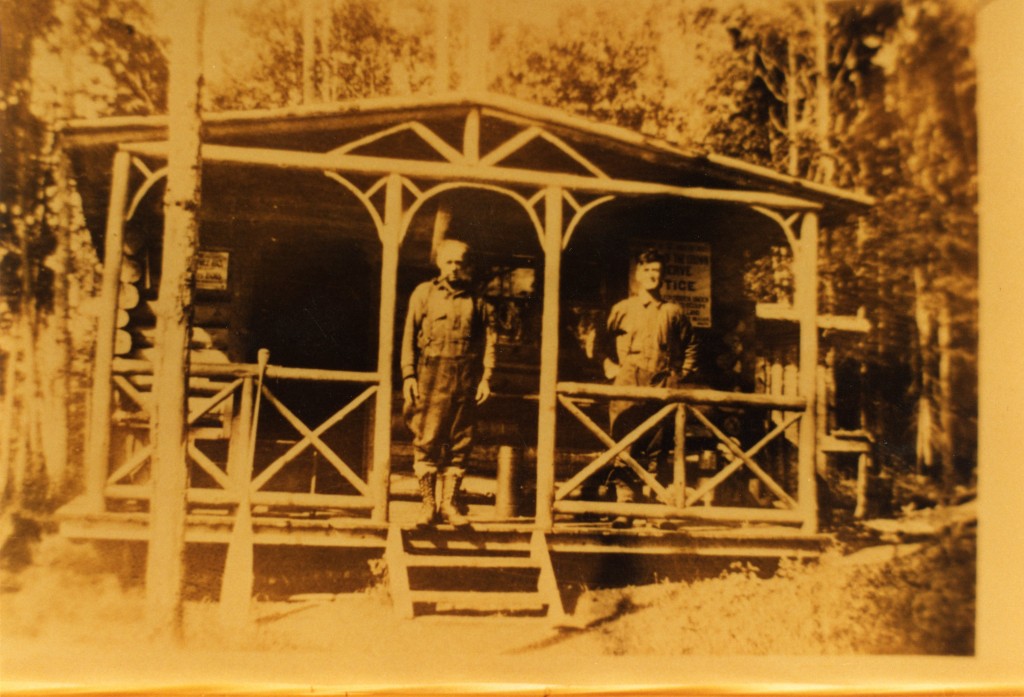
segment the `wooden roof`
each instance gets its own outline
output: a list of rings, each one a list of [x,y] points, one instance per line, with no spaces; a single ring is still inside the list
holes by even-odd
[[[728,196],[732,192],[756,192],[766,197],[805,202],[808,207],[821,208],[827,222],[863,212],[874,200],[865,195],[782,174],[729,157],[686,150],[671,143],[616,126],[601,124],[551,108],[496,94],[453,93],[444,95],[366,99],[281,109],[211,113],[204,115],[204,141],[211,151],[269,153],[269,160],[308,157],[310,171],[340,155],[366,162],[404,162],[414,173],[426,163],[442,160],[455,171],[469,171],[457,159],[463,151],[469,115],[478,114],[478,151],[481,159],[500,157],[500,167],[529,183],[531,173],[558,173],[577,181],[593,180],[626,184],[637,182],[698,190],[713,196]],[[91,229],[103,230],[113,150],[128,146],[140,154],[166,158],[167,116],[145,117],[118,117],[70,122],[62,134],[70,148]],[[250,186],[271,173],[255,177],[236,170],[236,176]],[[265,157],[251,166],[275,166]],[[280,194],[280,176],[272,176],[276,193]],[[240,164],[230,158],[213,161],[223,164]]]

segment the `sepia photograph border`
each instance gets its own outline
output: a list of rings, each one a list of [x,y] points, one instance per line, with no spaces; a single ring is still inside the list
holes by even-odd
[[[30,675],[0,674],[0,691],[4,694],[300,694],[684,694],[1024,694],[1024,470],[1019,439],[1024,409],[1024,272],[1024,172],[1024,40],[1024,1],[990,0],[979,5],[977,30],[980,214],[979,490],[977,615],[975,657],[842,656],[826,657],[767,656],[600,657],[574,665],[543,665],[524,657],[468,657],[463,675],[431,675],[376,664],[342,684],[312,677],[307,685],[262,676],[252,683],[236,675],[220,676],[210,665],[195,674],[169,667],[165,674],[125,681],[113,674],[94,684],[54,684],[51,680],[37,681]],[[73,664],[77,656],[60,655],[53,658]]]

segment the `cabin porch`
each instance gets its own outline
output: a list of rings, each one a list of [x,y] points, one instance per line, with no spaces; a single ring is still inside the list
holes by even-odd
[[[186,393],[186,542],[226,543],[239,508],[251,506],[254,544],[386,548],[416,507],[395,382],[395,347],[409,289],[431,274],[431,252],[446,235],[468,241],[480,257],[484,291],[504,312],[496,396],[481,413],[479,445],[469,480],[470,531],[438,530],[438,536],[538,534],[552,552],[801,557],[820,553],[815,478],[824,443],[817,378],[820,329],[862,331],[863,318],[818,313],[817,241],[819,226],[864,211],[869,199],[712,155],[695,156],[658,140],[490,94],[417,100],[388,99],[287,112],[208,115],[194,293]],[[163,347],[151,340],[163,244],[161,192],[168,148],[159,118],[73,124],[67,134],[76,153],[87,219],[103,255],[104,275],[85,493],[62,512],[64,534],[75,538],[149,540],[152,407],[161,390],[152,377]],[[590,349],[602,312],[628,292],[630,250],[651,242],[672,250],[674,288],[711,353],[703,382],[675,390],[607,386]],[[744,258],[766,256],[788,249],[794,292],[767,304],[743,296]],[[662,423],[675,434],[670,476],[656,475],[629,454],[631,444]],[[611,399],[658,402],[657,414],[616,442],[605,423]],[[601,482],[611,467],[629,467],[646,485],[646,501],[627,505],[609,501]],[[610,528],[616,514],[639,521],[629,531]]]

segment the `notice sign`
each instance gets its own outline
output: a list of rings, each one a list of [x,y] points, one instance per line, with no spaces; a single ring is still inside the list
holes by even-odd
[[[631,246],[632,257],[646,248],[654,248],[660,251],[666,259],[663,272],[663,283],[661,291],[663,298],[678,303],[694,327],[703,328],[711,328],[711,249],[709,243],[693,243],[661,240],[655,241],[636,240]],[[633,294],[637,291],[634,273],[636,263],[632,263],[630,269],[630,290]]]
[[[226,291],[228,287],[229,252],[225,251],[214,251],[204,250],[198,252],[197,259],[195,282],[195,287],[200,290]]]

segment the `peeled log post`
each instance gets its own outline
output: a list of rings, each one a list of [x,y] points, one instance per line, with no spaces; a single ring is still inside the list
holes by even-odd
[[[201,163],[201,130],[200,109],[203,9],[203,0],[183,0],[177,4],[176,21],[172,23],[168,101],[169,113],[169,149],[162,271],[156,314],[153,411],[151,424],[152,460],[152,496],[146,582],[147,614],[153,633],[183,638],[183,597],[187,471],[187,425],[188,345],[200,199]]]
[[[559,394],[574,396],[606,397],[616,399],[674,401],[696,404],[709,405],[763,407],[781,410],[803,410],[808,402],[803,396],[742,393],[700,388],[669,388],[608,385],[593,383],[559,382],[556,387]]]
[[[130,154],[119,151],[114,157],[111,190],[107,218],[99,317],[97,333],[89,425],[86,448],[85,503],[90,512],[101,512],[104,507],[104,490],[108,474],[110,442],[110,414],[112,395],[112,372],[114,357],[120,269],[123,257],[123,227],[130,167]]]
[[[800,395],[807,403],[799,431],[798,476],[798,502],[804,519],[803,528],[806,532],[817,533],[818,525],[816,467],[817,409],[818,324],[817,320],[818,300],[818,214],[809,212],[804,214],[801,229],[799,248],[796,260],[796,284],[794,304],[798,312],[800,323],[799,368],[798,385]]]
[[[376,398],[373,443],[373,458],[370,480],[371,495],[374,503],[373,518],[374,522],[388,522],[391,450],[392,376],[394,330],[397,289],[397,280],[402,214],[402,183],[399,175],[391,174],[386,183],[384,225],[382,230],[381,285],[379,320],[379,338],[377,371],[379,380]]]
[[[563,225],[563,190],[558,186],[548,188],[545,193],[545,209],[544,292],[542,312],[542,337],[538,416],[536,503],[536,522],[538,529],[546,531],[552,527],[554,502],[558,356],[559,350],[559,314],[560,280]]]

